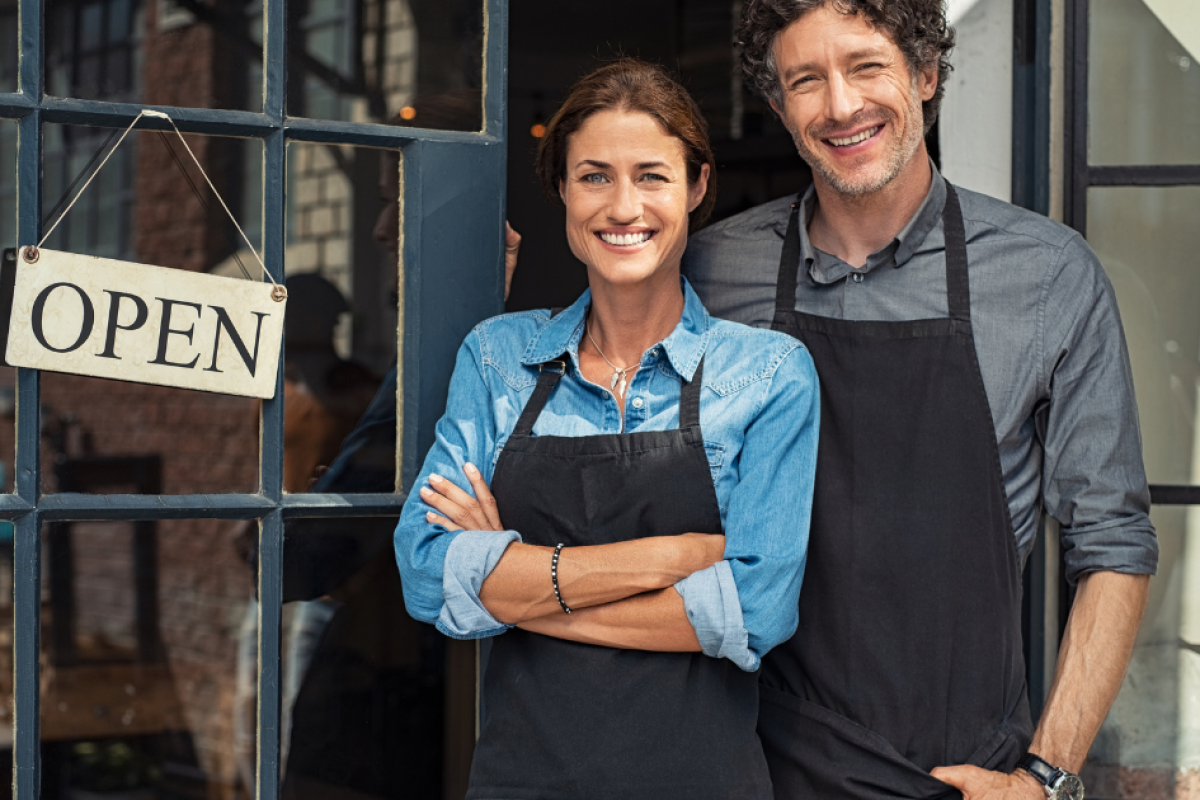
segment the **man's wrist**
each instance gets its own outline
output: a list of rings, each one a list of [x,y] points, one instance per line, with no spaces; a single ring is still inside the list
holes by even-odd
[[[1046,797],[1046,790],[1042,783],[1037,780],[1032,774],[1022,767],[1018,767],[1013,774],[1021,783],[1024,788],[1025,794],[1032,800],[1035,798],[1042,798]]]

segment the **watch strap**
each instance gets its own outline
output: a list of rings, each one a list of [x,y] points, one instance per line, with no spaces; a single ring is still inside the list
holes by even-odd
[[[1050,764],[1038,756],[1027,752],[1018,762],[1018,767],[1024,769],[1028,772],[1049,791],[1053,788],[1059,778],[1068,773],[1061,769]]]

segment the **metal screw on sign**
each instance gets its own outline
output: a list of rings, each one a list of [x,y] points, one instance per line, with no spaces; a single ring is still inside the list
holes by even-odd
[[[38,261],[40,253],[36,246],[27,246],[22,249],[22,256],[26,262],[32,264]]]
[[[277,285],[273,287],[271,294],[272,299],[277,302],[283,302],[287,297],[287,291],[283,286]]]

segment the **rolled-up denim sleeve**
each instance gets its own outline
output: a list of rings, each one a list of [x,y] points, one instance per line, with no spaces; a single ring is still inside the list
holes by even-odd
[[[510,543],[522,540],[517,531],[464,531],[453,539],[446,553],[443,577],[443,602],[436,624],[437,629],[447,636],[459,639],[471,639],[497,635],[513,627],[497,621],[481,603],[478,596],[483,582],[495,567]]]
[[[407,612],[417,620],[435,625],[442,633],[455,638],[478,638],[502,633],[509,627],[495,620],[479,602],[478,591],[510,543],[521,539],[515,531],[452,531],[425,518],[433,509],[422,501],[417,490],[428,483],[429,476],[436,473],[470,493],[471,488],[462,471],[468,461],[484,471],[484,480],[491,481],[492,453],[497,441],[496,426],[475,332],[471,333],[460,348],[448,395],[446,412],[436,425],[435,440],[403,509],[393,538]]]
[[[702,650],[707,655],[717,658],[728,658],[744,671],[755,671],[758,666],[758,657],[750,650],[738,590],[728,561],[722,561],[710,567],[695,573],[676,584],[675,588],[683,598],[688,619],[695,631]]]
[[[800,344],[782,353],[777,370],[761,385],[762,403],[746,432],[739,458],[739,479],[730,496],[725,521],[725,560],[676,584],[703,651],[710,656],[728,658],[744,671],[757,671],[763,655],[793,634],[798,624],[798,601],[807,553],[819,426],[819,387],[811,356]]]
[[[1047,510],[1060,522],[1066,577],[1073,584],[1084,574],[1101,570],[1152,575],[1157,569],[1158,543],[1149,515],[1150,499],[1142,456],[1142,447],[1131,367],[1114,292],[1093,251],[1077,235],[1064,247],[1046,290],[1044,378],[1049,398],[1045,427],[1043,490]]]

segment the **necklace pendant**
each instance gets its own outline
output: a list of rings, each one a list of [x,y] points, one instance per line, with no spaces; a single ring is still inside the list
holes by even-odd
[[[615,390],[617,384],[620,377],[620,373],[618,371],[614,371],[610,381],[610,390]]]
[[[623,398],[626,390],[627,382],[625,375],[622,372],[618,387],[618,394]]]

